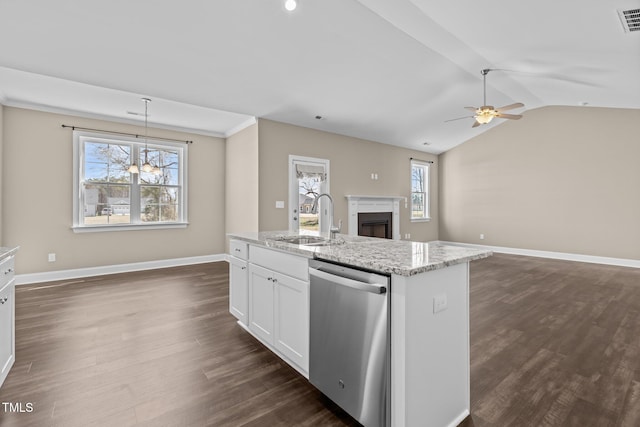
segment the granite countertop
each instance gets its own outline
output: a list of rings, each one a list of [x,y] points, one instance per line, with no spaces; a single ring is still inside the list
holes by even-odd
[[[10,248],[8,247],[0,247],[0,261],[1,261],[10,256],[15,254],[18,251],[19,247]]]
[[[427,243],[356,236],[339,234],[335,243],[324,246],[297,245],[277,240],[282,237],[298,235],[298,233],[283,231],[272,231],[268,232],[256,232],[230,233],[229,237],[311,258],[330,261],[384,273],[411,276],[461,263],[484,258],[491,256],[492,252],[488,250],[447,245],[436,242]]]

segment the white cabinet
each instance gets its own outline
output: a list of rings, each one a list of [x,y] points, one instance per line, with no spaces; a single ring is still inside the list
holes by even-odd
[[[229,299],[229,305],[230,313],[236,317],[242,324],[247,325],[248,321],[248,262],[234,257],[230,257],[230,276]]]
[[[15,361],[15,329],[14,325],[15,315],[14,266],[14,257],[12,256],[4,259],[0,264],[0,386],[2,385]]]
[[[275,275],[275,320],[274,331],[275,347],[304,370],[308,372],[309,358],[309,283],[283,275]]]
[[[229,272],[230,276],[229,285],[229,311],[234,316],[244,325],[248,325],[248,291],[248,243],[235,240],[231,240],[230,245],[230,255],[229,260],[230,268]]]
[[[253,335],[305,376],[308,375],[309,355],[309,292],[308,259],[304,257],[282,252],[258,245],[252,245],[233,238],[230,242],[230,257],[229,310]]]
[[[274,327],[274,275],[272,271],[256,265],[250,264],[249,269],[249,329],[257,336],[267,343],[273,345]]]
[[[248,329],[253,334],[291,365],[305,375],[308,375],[309,355],[309,296],[308,259],[259,246],[249,245],[249,317]]]

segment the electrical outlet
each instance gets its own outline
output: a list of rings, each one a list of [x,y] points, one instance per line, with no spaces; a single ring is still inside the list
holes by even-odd
[[[433,297],[433,310],[434,314],[438,313],[447,309],[447,294],[443,293]]]
[[[276,201],[275,203],[275,207],[279,209],[283,209],[285,206],[284,201]]]
[[[48,262],[55,262],[56,260],[56,254],[54,253],[49,253],[48,256]]]
[[[484,240],[485,239],[485,235],[484,234],[480,234],[479,238],[481,239],[479,240]]]

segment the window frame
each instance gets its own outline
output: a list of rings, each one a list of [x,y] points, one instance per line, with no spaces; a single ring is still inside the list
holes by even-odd
[[[180,215],[179,221],[155,222],[144,222],[140,220],[141,201],[140,190],[145,184],[140,182],[139,175],[131,177],[130,185],[130,212],[137,211],[138,221],[125,224],[96,224],[88,225],[84,224],[84,195],[83,191],[84,177],[85,142],[90,142],[123,145],[129,145],[131,152],[131,158],[137,159],[146,143],[138,138],[94,132],[75,130],[73,134],[73,219],[72,228],[75,233],[90,232],[96,232],[157,229],[186,228],[188,224],[188,185],[187,181],[188,173],[187,167],[188,163],[188,145],[181,143],[154,139],[150,144],[147,140],[148,148],[177,150],[179,159],[178,174],[178,185],[166,185],[166,187],[179,187],[179,199],[178,203]]]
[[[409,213],[411,222],[427,222],[431,220],[430,213],[430,163],[425,161],[413,160],[412,158],[410,168],[410,206]],[[425,215],[417,218],[413,216],[413,205],[414,207],[413,198],[414,194],[423,194],[425,209]],[[423,180],[424,191],[420,192],[413,192],[413,170],[417,167],[424,169]]]

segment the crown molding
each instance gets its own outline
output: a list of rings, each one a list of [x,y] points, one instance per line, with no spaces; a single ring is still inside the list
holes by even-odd
[[[52,113],[61,114],[85,118],[102,120],[112,122],[141,126],[140,120],[135,120],[88,112],[41,104],[27,102],[4,97],[0,91],[0,104],[10,107],[21,108]],[[226,139],[226,133],[209,131],[205,130],[150,122],[148,124],[154,128],[201,135]]]

